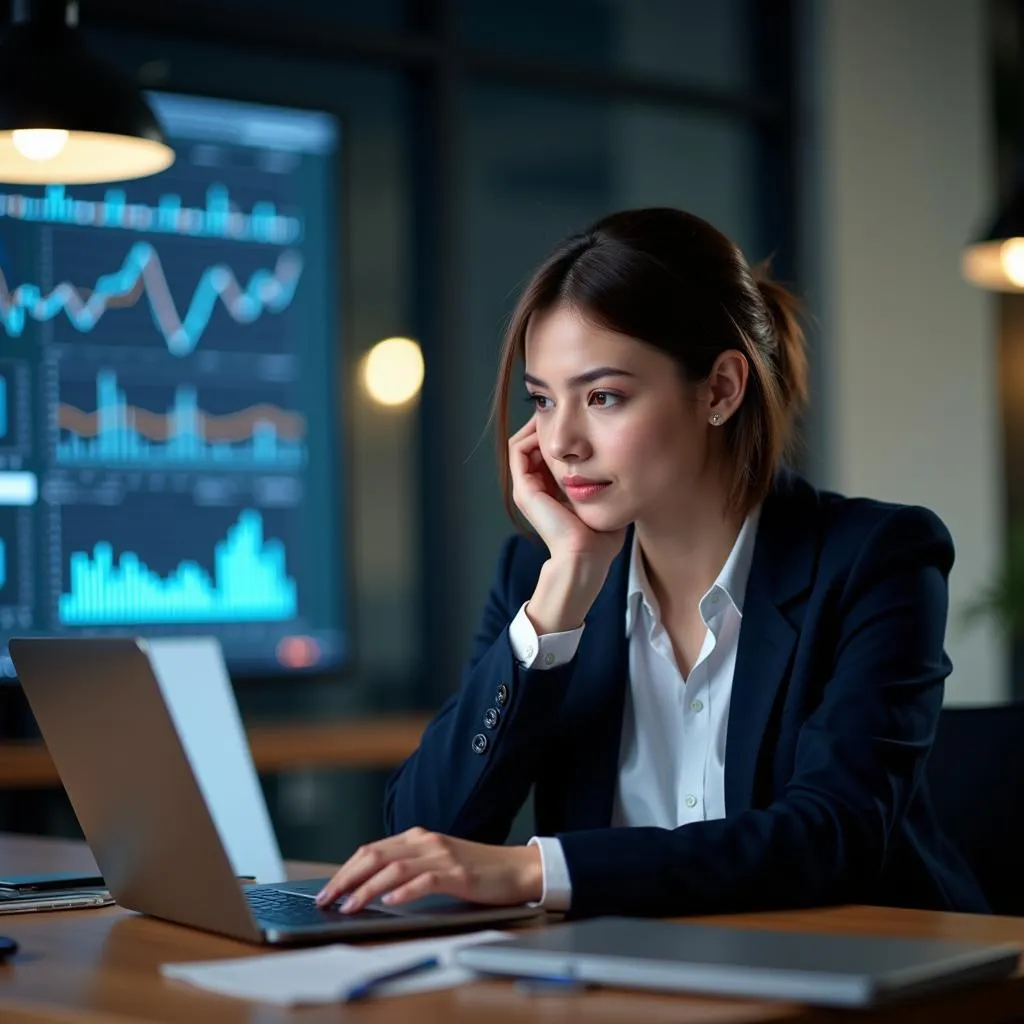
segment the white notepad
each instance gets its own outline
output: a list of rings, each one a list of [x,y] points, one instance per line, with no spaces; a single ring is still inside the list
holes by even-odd
[[[461,947],[508,937],[508,933],[491,930],[443,938],[434,938],[372,946],[334,945],[227,960],[163,964],[160,969],[164,977],[184,982],[223,995],[290,1006],[345,1001],[369,983],[375,996],[408,994],[456,986],[475,979],[476,973],[454,963],[454,951]],[[374,985],[377,978],[406,968],[431,957],[437,958],[438,966],[417,972],[407,977]]]

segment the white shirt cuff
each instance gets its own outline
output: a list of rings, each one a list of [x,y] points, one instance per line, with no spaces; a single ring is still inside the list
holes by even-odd
[[[509,639],[513,654],[523,668],[552,669],[568,663],[572,660],[576,653],[584,627],[562,632],[551,633],[538,636],[525,610],[527,602],[524,603],[509,627]]]
[[[537,846],[540,852],[543,878],[542,896],[540,902],[532,905],[541,907],[549,911],[568,911],[571,904],[571,882],[563,849],[559,840],[554,837],[535,837],[530,838],[529,845]]]

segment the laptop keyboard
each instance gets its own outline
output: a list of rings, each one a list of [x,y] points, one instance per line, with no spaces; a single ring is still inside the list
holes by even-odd
[[[311,898],[284,891],[272,889],[246,890],[246,897],[256,917],[262,921],[281,926],[296,927],[367,918],[378,918],[385,912],[371,907],[365,909],[356,914],[341,914],[337,909],[320,909]]]

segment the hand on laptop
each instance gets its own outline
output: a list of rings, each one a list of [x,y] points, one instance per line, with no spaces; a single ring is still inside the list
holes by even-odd
[[[432,894],[443,894],[487,905],[512,905],[539,901],[542,896],[542,867],[539,849],[535,846],[495,846],[450,837],[417,827],[360,848],[336,873],[316,898],[319,906],[331,905],[341,894],[350,893],[341,908],[345,913],[357,912],[378,896],[390,904],[400,904]]]

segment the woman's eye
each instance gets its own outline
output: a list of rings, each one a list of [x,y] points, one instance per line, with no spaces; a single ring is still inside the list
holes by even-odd
[[[620,395],[605,391],[597,391],[591,394],[591,400],[592,404],[600,408],[610,408],[620,403],[622,399]]]
[[[527,397],[527,401],[535,405],[538,410],[542,410],[548,408],[548,404],[549,400],[545,395],[531,393]]]

